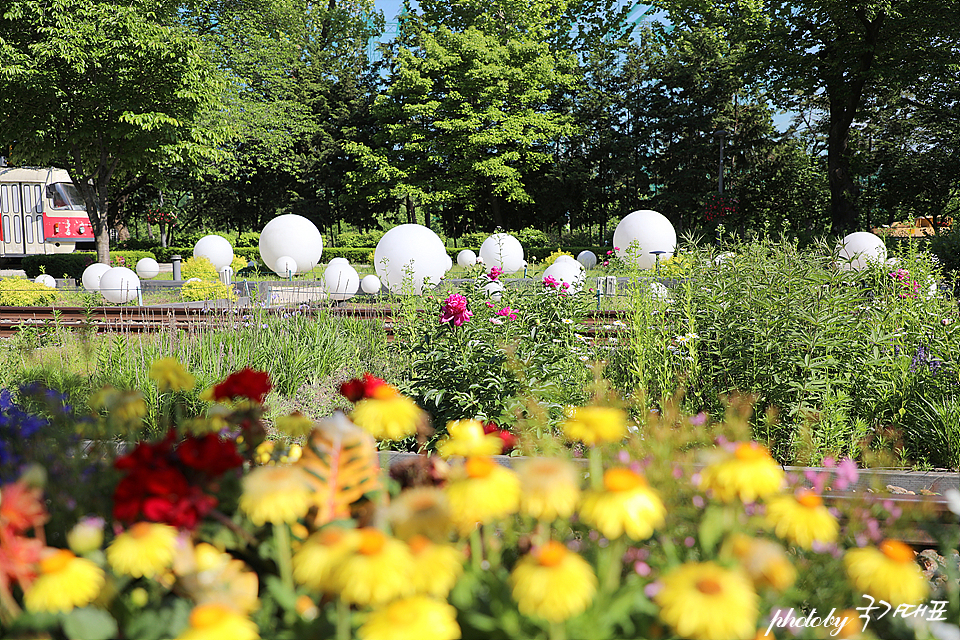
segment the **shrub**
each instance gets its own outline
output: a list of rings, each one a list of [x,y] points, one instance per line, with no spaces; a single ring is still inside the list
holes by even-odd
[[[229,299],[227,300],[236,301],[236,294],[233,287],[224,284],[218,280],[213,281],[197,281],[185,282],[181,289],[181,294],[184,301],[195,301]]]
[[[567,252],[563,251],[558,248],[558,249],[550,254],[543,262],[543,267],[548,267],[552,265],[559,257],[565,255],[573,258],[574,256]]]
[[[207,281],[218,280],[219,276],[213,264],[206,257],[191,257],[182,262],[181,271],[183,280],[188,280],[192,278],[199,278]]]
[[[960,222],[957,222],[952,230],[943,232],[936,236],[931,237],[930,242],[930,249],[934,255],[938,258],[944,271],[954,276],[960,277]]]
[[[54,303],[58,297],[57,291],[42,284],[21,278],[5,278],[0,281],[0,306],[45,306]]]
[[[380,230],[372,230],[364,232],[348,232],[340,234],[336,237],[336,245],[341,248],[360,247],[375,247],[383,236],[385,232]]]
[[[79,280],[87,266],[96,262],[96,252],[77,251],[72,253],[39,255],[33,255],[24,257],[21,264],[28,278],[34,278],[42,273],[46,273],[55,277],[67,277]],[[157,259],[156,255],[150,251],[116,250],[111,252],[111,266],[125,266],[133,270],[139,260],[146,257]]]

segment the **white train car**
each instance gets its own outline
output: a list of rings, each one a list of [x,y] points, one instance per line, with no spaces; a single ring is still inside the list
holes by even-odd
[[[77,242],[90,242],[95,239],[82,199],[65,170],[52,168],[0,167],[0,257],[17,258],[35,254],[69,253],[75,250]]]

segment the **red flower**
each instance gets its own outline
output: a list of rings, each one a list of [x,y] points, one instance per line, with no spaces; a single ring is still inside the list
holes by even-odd
[[[212,476],[218,476],[230,469],[242,466],[243,459],[237,452],[235,442],[231,440],[222,440],[217,434],[208,434],[202,437],[189,437],[180,444],[176,451],[181,462],[188,467],[204,472]]]
[[[506,454],[513,450],[517,443],[517,439],[511,432],[506,429],[500,429],[496,423],[490,422],[486,422],[483,426],[484,434],[494,434],[502,440],[502,454]]]
[[[387,396],[395,394],[395,390],[383,380],[371,375],[369,372],[364,374],[364,379],[353,379],[340,385],[340,393],[350,401],[355,403],[366,398],[378,398],[383,399]]]
[[[232,374],[213,388],[213,396],[215,400],[247,398],[262,404],[272,387],[268,373],[245,368]]]

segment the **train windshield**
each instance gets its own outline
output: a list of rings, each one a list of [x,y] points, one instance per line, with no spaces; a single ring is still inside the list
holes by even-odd
[[[52,199],[54,210],[67,210],[84,211],[85,209],[82,198],[75,186],[71,183],[58,182],[47,185],[46,189],[48,198]]]

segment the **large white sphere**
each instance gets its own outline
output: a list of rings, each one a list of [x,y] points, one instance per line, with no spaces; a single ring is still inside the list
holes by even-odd
[[[329,265],[340,264],[349,264],[348,260],[346,258],[342,257],[335,257],[330,260]]]
[[[296,262],[296,273],[306,273],[315,267],[320,260],[323,249],[323,241],[321,233],[313,223],[304,217],[293,214],[285,214],[271,220],[262,230],[259,243],[259,252],[265,265],[276,265],[280,257],[289,256]]]
[[[383,284],[393,293],[405,293],[405,286],[409,287],[412,293],[422,294],[425,279],[436,286],[452,264],[443,243],[437,235],[425,226],[414,224],[405,224],[393,228],[386,232],[377,245],[374,258],[376,272]]]
[[[502,293],[505,289],[505,287],[500,281],[492,281],[483,286],[484,292],[493,300],[499,302],[502,297]]]
[[[371,274],[364,277],[361,281],[361,287],[364,292],[370,294],[374,294],[379,293],[382,287],[382,284],[378,276]]]
[[[881,238],[869,232],[855,232],[844,237],[837,245],[838,258],[841,269],[848,270],[863,270],[871,263],[883,263],[886,259],[886,249]]]
[[[332,263],[324,270],[324,288],[331,299],[338,300],[346,300],[352,297],[356,294],[360,284],[360,279],[356,270],[348,264],[336,263]]]
[[[193,253],[194,258],[204,257],[210,261],[218,272],[225,266],[230,266],[234,256],[233,249],[229,241],[223,237],[218,235],[208,235],[203,237],[196,243]]]
[[[633,260],[634,264],[640,268],[651,269],[656,266],[657,256],[652,251],[664,251],[658,256],[661,263],[670,258],[675,250],[677,241],[676,232],[671,222],[660,213],[650,210],[639,210],[631,213],[622,219],[614,233],[613,242],[617,250],[617,256],[623,259]]]
[[[51,288],[56,288],[56,281],[53,277],[48,274],[40,274],[35,280],[36,283],[39,283]]]
[[[159,264],[154,259],[147,257],[139,260],[136,265],[136,272],[139,277],[143,279],[151,279],[155,277],[159,274],[160,270]]]
[[[298,264],[295,259],[289,256],[282,256],[275,261],[273,269],[275,273],[276,273],[282,277],[287,277],[290,275],[294,275],[298,273]]]
[[[566,290],[570,293],[575,293],[579,291],[585,279],[585,272],[582,265],[575,261],[557,261],[545,270],[542,277],[544,278],[551,276],[555,279],[563,283],[570,285]]]
[[[502,233],[490,235],[482,244],[480,250],[480,256],[488,267],[500,267],[507,273],[514,273],[522,269],[524,265],[524,253],[523,248],[519,241],[511,235]]]
[[[140,288],[140,279],[133,271],[125,267],[114,267],[106,271],[101,277],[99,283],[99,289],[102,295],[107,301],[115,303],[122,303],[131,301],[137,298],[137,292]]]
[[[462,267],[467,267],[474,266],[477,262],[477,256],[472,250],[464,249],[457,254],[457,264]]]
[[[593,269],[597,264],[598,260],[596,254],[589,250],[584,250],[578,254],[577,259],[586,269]]]
[[[94,263],[85,268],[81,278],[84,289],[88,291],[99,291],[99,285],[102,275],[111,268],[109,265],[101,263]]]

